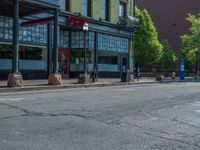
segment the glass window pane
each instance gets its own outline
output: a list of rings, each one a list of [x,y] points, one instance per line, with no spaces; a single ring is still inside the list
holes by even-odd
[[[88,7],[87,9],[88,4],[88,0],[82,0],[82,15],[87,16],[87,11]]]

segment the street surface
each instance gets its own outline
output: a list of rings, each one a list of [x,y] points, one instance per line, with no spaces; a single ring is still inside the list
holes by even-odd
[[[0,94],[0,150],[200,150],[200,83],[180,83],[160,84],[138,85],[98,88],[64,90],[33,92],[29,92],[14,94]]]

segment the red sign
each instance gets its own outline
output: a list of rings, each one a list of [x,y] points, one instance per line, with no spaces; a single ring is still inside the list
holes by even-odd
[[[73,16],[69,16],[68,19],[68,24],[74,26],[83,27],[83,26],[86,22],[84,19]]]

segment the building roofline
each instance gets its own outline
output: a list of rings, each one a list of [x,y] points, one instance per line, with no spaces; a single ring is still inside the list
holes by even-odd
[[[100,20],[96,20],[91,17],[83,16],[80,14],[71,13],[66,11],[61,10],[60,13],[60,15],[68,17],[66,16],[73,16],[78,17],[84,19],[85,19],[89,22],[98,24],[107,26],[117,28],[128,31],[133,32],[136,27],[135,25],[134,28],[129,28],[131,27],[124,26],[117,24],[113,24],[113,23],[101,20],[100,22]]]
[[[55,9],[57,9],[61,6],[54,4],[50,3],[39,0],[35,1],[37,0],[20,0],[20,2],[24,3],[28,3],[36,5],[50,8]]]
[[[39,0],[19,0],[19,14],[20,18],[41,12],[49,12],[55,9],[59,9],[59,5],[54,4]],[[13,7],[14,3],[13,0],[1,0],[0,11],[1,15],[11,17],[13,17]]]

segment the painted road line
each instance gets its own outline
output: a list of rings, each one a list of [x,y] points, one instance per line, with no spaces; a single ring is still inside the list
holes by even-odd
[[[24,98],[8,98],[4,99],[0,99],[0,101],[18,101],[26,99]]]

